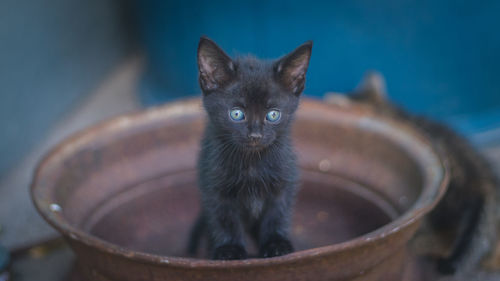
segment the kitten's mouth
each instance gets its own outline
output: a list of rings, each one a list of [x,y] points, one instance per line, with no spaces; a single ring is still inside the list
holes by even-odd
[[[249,149],[254,150],[261,150],[265,148],[266,146],[264,145],[260,142],[248,142],[247,146],[248,146]]]

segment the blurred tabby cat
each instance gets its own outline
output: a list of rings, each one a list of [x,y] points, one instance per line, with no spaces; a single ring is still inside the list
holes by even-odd
[[[452,274],[458,269],[469,267],[475,267],[493,248],[497,238],[498,216],[498,209],[495,205],[499,202],[499,183],[492,169],[487,162],[467,140],[446,126],[421,116],[413,115],[399,108],[386,99],[385,84],[382,76],[376,73],[368,74],[357,90],[349,95],[350,100],[369,106],[378,113],[391,118],[395,118],[415,126],[428,136],[435,145],[439,147],[449,164],[450,170],[450,183],[444,196],[437,206],[427,217],[420,231],[438,238],[432,241],[452,241],[451,247],[437,258],[437,265],[438,271],[444,274]],[[440,245],[430,243],[429,248],[439,248]],[[427,249],[430,253],[434,249]]]

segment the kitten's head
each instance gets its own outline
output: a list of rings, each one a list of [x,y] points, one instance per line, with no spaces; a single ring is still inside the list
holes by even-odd
[[[280,136],[288,134],[288,130],[299,101],[300,94],[304,88],[305,77],[311,54],[312,42],[306,42],[290,53],[279,59],[272,61],[265,61],[250,57],[232,59],[210,39],[201,37],[198,49],[199,82],[203,93],[203,103],[213,127],[219,135],[242,147],[254,150],[262,149],[269,146]]]

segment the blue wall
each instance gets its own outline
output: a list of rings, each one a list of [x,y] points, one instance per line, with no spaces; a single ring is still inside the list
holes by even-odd
[[[149,56],[149,71],[143,83],[143,99],[147,102],[156,102],[199,92],[196,80],[196,47],[200,35],[206,35],[217,41],[230,55],[252,53],[262,57],[273,58],[286,53],[302,42],[310,39],[315,40],[306,89],[306,94],[320,96],[329,91],[348,91],[354,88],[366,70],[377,69],[386,76],[389,93],[394,100],[412,111],[450,122],[467,133],[500,126],[500,1],[428,1],[406,0],[284,1],[273,0],[239,1],[205,1],[197,0],[175,1],[159,1],[149,0],[140,2],[138,8],[144,45]]]
[[[131,49],[130,39],[123,20],[125,5],[125,0],[47,0],[43,1],[8,0],[0,2],[0,180],[35,145],[43,139],[53,124],[75,105],[78,100],[93,90],[96,86]]]

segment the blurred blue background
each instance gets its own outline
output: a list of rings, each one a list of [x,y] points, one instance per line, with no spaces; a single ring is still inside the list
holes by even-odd
[[[450,123],[465,133],[470,133],[498,127],[500,123],[500,1],[437,1],[395,0],[301,1],[260,0],[248,1],[211,1],[192,0],[188,1],[141,1],[137,8],[142,39],[149,59],[149,66],[142,88],[142,100],[148,105],[199,92],[196,77],[196,47],[200,35],[206,35],[213,39],[231,55],[252,53],[265,58],[274,58],[282,55],[309,39],[315,40],[308,76],[306,94],[320,97],[327,91],[350,91],[356,86],[365,71],[375,69],[384,74],[388,85],[388,91],[394,101],[414,112],[424,114]]]
[[[77,106],[115,66],[134,49],[134,36],[130,35],[130,10],[126,0],[119,4],[112,0],[48,0],[40,1],[18,0],[2,0],[0,6],[0,179],[37,145],[41,143],[47,136],[48,131],[66,114]]]
[[[391,0],[284,1],[272,0],[235,1],[221,0],[206,1],[198,0],[172,1],[147,0],[139,1],[101,0],[47,0],[38,2],[8,0],[0,2],[0,118],[2,133],[0,140],[0,178],[43,139],[54,124],[80,105],[118,64],[134,54],[141,53],[146,62],[136,94],[144,106],[154,105],[182,97],[199,95],[196,61],[196,49],[200,35],[208,35],[231,55],[251,53],[264,58],[275,58],[288,52],[306,40],[315,40],[305,91],[306,95],[320,97],[331,91],[340,92],[352,90],[367,70],[378,70],[386,77],[389,94],[394,101],[412,111],[444,121],[468,135],[500,128],[500,1],[439,1]]]

